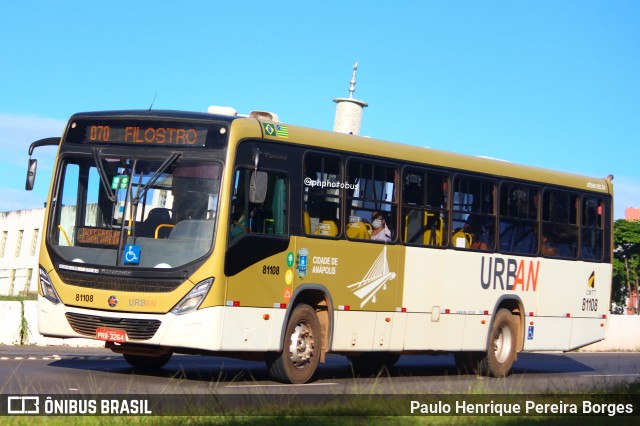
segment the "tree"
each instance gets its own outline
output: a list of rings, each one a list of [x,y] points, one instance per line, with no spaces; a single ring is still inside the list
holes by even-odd
[[[618,305],[622,302],[623,307],[625,299],[633,294],[634,290],[637,296],[640,289],[640,221],[628,221],[624,219],[614,221],[614,272],[612,294],[612,301]],[[640,297],[636,296],[636,303],[632,308],[633,314],[640,314]]]

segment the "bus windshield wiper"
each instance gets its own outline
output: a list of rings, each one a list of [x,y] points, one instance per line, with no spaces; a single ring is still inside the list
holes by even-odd
[[[115,193],[112,189],[109,182],[108,183],[108,178],[101,159],[99,151],[95,146],[92,151],[93,153],[93,158],[98,170],[101,182],[106,194],[108,199],[113,203],[116,203],[117,197]]]
[[[155,173],[147,182],[143,187],[139,186],[135,197],[132,201],[132,205],[137,205],[141,198],[145,195],[148,190],[171,165],[175,163],[182,154],[181,152],[173,152],[170,157],[165,160],[163,164],[159,167]]]

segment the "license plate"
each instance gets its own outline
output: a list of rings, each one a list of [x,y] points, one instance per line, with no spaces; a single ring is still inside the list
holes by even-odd
[[[127,338],[126,331],[122,330],[109,329],[105,328],[96,328],[96,338],[99,340],[122,343],[126,342]]]

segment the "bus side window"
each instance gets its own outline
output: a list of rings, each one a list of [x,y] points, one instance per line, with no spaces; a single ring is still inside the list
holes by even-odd
[[[413,245],[444,246],[448,243],[447,238],[447,216],[448,178],[446,174],[435,172],[412,169],[405,169],[403,176],[403,201],[402,214],[403,226],[402,238],[405,243]]]
[[[603,215],[604,201],[602,198],[593,196],[584,196],[582,202],[582,216],[581,254],[582,259],[599,261],[603,259],[603,235],[604,231],[603,222]]]
[[[454,180],[452,215],[453,219],[453,230],[452,245],[457,248],[463,248],[487,251],[493,251],[495,247],[496,216],[495,211],[495,184],[492,180],[484,179],[473,176],[456,176]]]
[[[338,157],[315,153],[310,153],[305,156],[304,164],[303,229],[305,234],[323,237],[335,237],[339,235],[341,200],[341,193],[340,184],[343,183],[341,162]]]
[[[576,195],[568,191],[554,190],[546,190],[543,194],[543,201],[542,206],[543,216],[541,241],[541,247],[543,255],[574,259],[578,256],[578,224],[577,220],[578,206],[579,199]]]
[[[538,240],[537,236],[538,222],[538,189],[519,184],[504,182],[500,190],[500,210],[499,239],[500,251],[504,253],[524,254],[535,255],[538,251]]]
[[[360,159],[351,159],[347,167],[347,181],[351,184],[347,189],[347,199],[350,219],[350,223],[364,222],[371,226],[370,235],[360,234],[354,234],[355,239],[388,243],[395,241],[397,233],[396,168]],[[374,222],[374,216],[380,218],[380,222]],[[347,227],[347,237],[350,233]],[[381,223],[380,228],[376,223]],[[368,226],[364,226],[368,231]]]
[[[229,239],[233,241],[247,234],[262,234],[283,236],[288,234],[287,181],[285,176],[268,172],[267,191],[264,203],[254,203],[249,201],[249,190],[251,170],[238,169],[236,173],[231,203]]]

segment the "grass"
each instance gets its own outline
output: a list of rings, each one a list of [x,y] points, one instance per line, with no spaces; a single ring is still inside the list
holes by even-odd
[[[37,294],[33,293],[35,294],[22,295],[0,296],[0,301],[18,301],[22,302],[27,301],[33,301],[37,300]]]
[[[25,310],[24,301],[20,301],[21,307],[21,317],[18,331],[20,340],[19,344],[22,346],[27,342],[30,332],[31,332],[29,324],[25,316]]]

